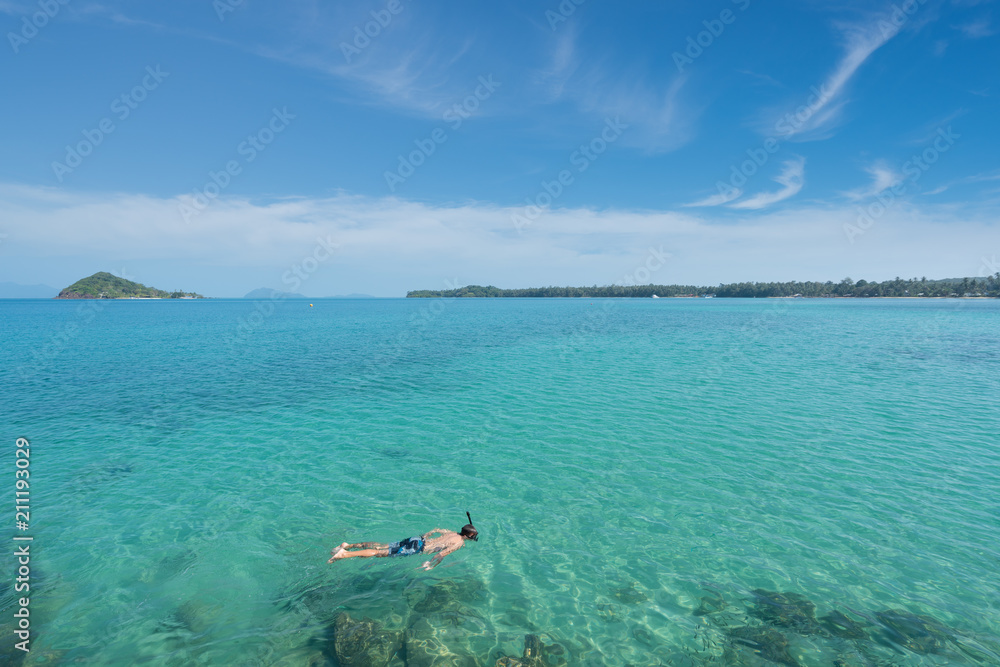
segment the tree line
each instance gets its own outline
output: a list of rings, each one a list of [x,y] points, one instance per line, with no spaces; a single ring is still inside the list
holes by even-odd
[[[970,278],[931,280],[926,278],[894,279],[881,282],[855,281],[848,277],[838,282],[747,282],[723,284],[713,287],[685,285],[621,285],[578,287],[546,287],[511,289],[473,285],[450,290],[415,290],[407,293],[407,298],[462,298],[466,297],[495,298],[592,298],[609,297],[630,298],[681,297],[758,298],[787,297],[831,298],[838,297],[871,298],[878,297],[922,297],[929,298],[952,297],[1000,297],[1000,272],[985,278]]]

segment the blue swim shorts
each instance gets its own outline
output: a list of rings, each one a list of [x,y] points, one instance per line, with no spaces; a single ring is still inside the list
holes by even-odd
[[[420,536],[409,538],[392,543],[388,545],[389,551],[389,556],[407,556],[421,553],[424,548],[424,541]]]

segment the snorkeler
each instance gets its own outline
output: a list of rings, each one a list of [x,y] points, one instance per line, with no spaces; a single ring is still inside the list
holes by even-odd
[[[421,567],[425,570],[429,570],[438,565],[444,557],[463,547],[465,540],[478,541],[478,530],[472,525],[470,513],[466,512],[469,523],[463,527],[459,533],[444,529],[437,528],[419,537],[412,537],[389,544],[369,542],[351,544],[345,542],[334,549],[328,563],[347,558],[360,558],[406,556],[423,553],[436,554],[434,558],[424,563]]]

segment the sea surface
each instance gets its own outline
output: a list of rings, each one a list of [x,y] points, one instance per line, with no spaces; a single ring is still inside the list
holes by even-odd
[[[1000,302],[979,300],[731,300],[374,299],[301,301],[0,301],[0,445],[8,541],[0,589],[0,663],[34,665],[336,665],[338,649],[346,665],[489,665],[541,649],[541,665],[842,665],[998,665],[1000,653]],[[331,548],[343,541],[387,541],[465,524],[468,510],[481,536],[428,573],[418,569],[424,557],[327,562]],[[13,649],[14,535],[31,536],[31,653]],[[19,532],[14,525],[15,441],[30,440],[30,528]]]

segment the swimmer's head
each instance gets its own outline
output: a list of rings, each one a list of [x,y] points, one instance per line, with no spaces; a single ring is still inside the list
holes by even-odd
[[[478,531],[473,525],[471,521],[471,517],[469,511],[466,512],[469,523],[462,528],[459,534],[463,537],[474,541],[478,541]]]

